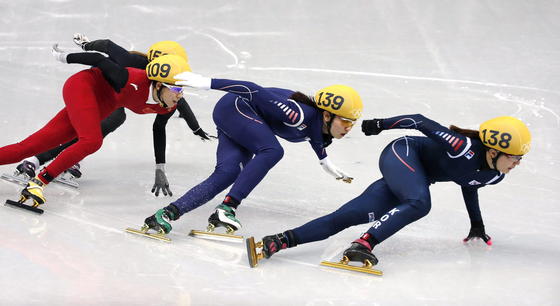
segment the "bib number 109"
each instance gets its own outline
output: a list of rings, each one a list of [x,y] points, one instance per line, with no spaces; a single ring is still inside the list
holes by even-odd
[[[171,66],[168,64],[153,63],[148,70],[148,77],[157,77],[166,78],[169,74],[171,70]]]
[[[317,104],[332,108],[333,110],[337,110],[340,109],[344,102],[344,98],[342,96],[336,95],[332,93],[326,92],[321,92],[318,97],[318,99]]]
[[[488,144],[493,146],[497,145],[502,148],[505,149],[509,147],[510,146],[510,142],[512,138],[511,134],[507,133],[501,133],[498,131],[494,130],[490,130],[484,129],[482,132],[483,139],[482,140],[484,144]]]

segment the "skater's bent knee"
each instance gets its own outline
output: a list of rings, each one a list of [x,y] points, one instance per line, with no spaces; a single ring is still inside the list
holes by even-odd
[[[415,213],[418,219],[425,216],[430,212],[431,208],[431,201],[427,200],[409,200],[409,205],[413,208],[415,209]]]
[[[283,158],[284,153],[284,149],[280,146],[273,146],[260,150],[257,154],[262,156],[266,156],[266,159],[271,167],[273,166]]]
[[[92,139],[88,140],[82,139],[77,143],[75,144],[78,145],[78,143],[80,147],[85,153],[90,154],[95,152],[101,148],[103,141],[102,137],[99,139]]]

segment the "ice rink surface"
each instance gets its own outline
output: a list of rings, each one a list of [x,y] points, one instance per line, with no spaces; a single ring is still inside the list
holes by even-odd
[[[321,242],[304,245],[281,252],[253,269],[248,267],[244,245],[195,239],[187,235],[191,229],[205,229],[207,218],[224,194],[173,223],[171,245],[124,233],[127,226],[140,226],[144,219],[207,177],[214,167],[216,142],[202,143],[179,117],[171,120],[167,130],[167,171],[174,197],[156,198],[150,192],[155,174],[151,132],[154,115],[138,116],[127,110],[127,123],[105,139],[102,149],[82,162],[81,188],[77,191],[51,183],[46,190],[47,202],[43,216],[0,206],[0,305],[502,305],[560,305],[560,159],[557,150],[560,122],[560,3],[556,1],[178,1],[4,1],[0,1],[0,87],[1,91],[0,146],[18,142],[45,124],[63,105],[61,89],[66,78],[85,67],[58,63],[50,55],[51,44],[58,42],[62,48],[78,50],[71,41],[74,32],[84,33],[92,39],[109,38],[127,48],[142,51],[158,40],[176,40],[186,47],[193,70],[208,76],[250,80],[265,86],[283,87],[310,93],[329,84],[343,83],[357,88],[365,102],[364,118],[377,118],[418,112],[445,125],[453,124],[475,130],[482,121],[501,115],[517,116],[529,124],[533,137],[532,150],[501,184],[481,189],[480,200],[487,231],[495,243],[491,248],[480,242],[464,245],[461,240],[467,235],[470,225],[459,188],[450,182],[433,185],[431,214],[401,231],[374,249],[385,276],[381,277],[319,267],[321,260],[337,260],[345,248],[370,226],[357,226]],[[391,139],[414,131],[387,131],[376,137],[365,137],[358,128],[328,149],[332,161],[355,178],[352,184],[342,184],[323,172],[309,145],[283,142],[285,157],[243,203],[237,213],[244,226],[239,234],[258,238],[292,228],[334,210],[357,195],[380,176],[377,163],[380,152]],[[186,96],[203,129],[216,134],[210,113],[221,92],[189,90]],[[16,199],[21,187],[1,181],[0,199]],[[0,166],[0,173],[13,173],[14,164]]]

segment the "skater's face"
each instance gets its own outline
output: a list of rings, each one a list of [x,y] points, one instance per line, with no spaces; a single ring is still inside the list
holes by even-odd
[[[513,155],[505,154],[500,154],[499,158],[497,159],[496,166],[497,170],[501,172],[502,173],[506,174],[508,173],[518,165],[519,165],[522,158],[522,156]],[[491,158],[493,158],[498,155],[498,151],[492,149],[490,150],[489,150],[487,154],[489,154]]]
[[[330,133],[335,139],[339,139],[344,137],[352,129],[355,122],[354,120],[350,120],[339,116],[334,115],[328,112],[324,112],[323,115],[324,116],[325,128],[326,130],[328,128],[325,122],[329,122],[331,120],[331,116],[334,116],[330,127],[330,131],[324,131]]]
[[[169,108],[174,107],[177,103],[183,96],[182,87],[174,86],[158,82],[156,85],[156,91],[160,91],[159,100],[156,94],[154,98],[158,100],[158,102],[162,103],[164,107]]]

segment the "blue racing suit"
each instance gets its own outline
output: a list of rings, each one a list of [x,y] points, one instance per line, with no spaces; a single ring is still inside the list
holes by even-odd
[[[275,88],[264,88],[251,82],[223,79],[212,79],[211,88],[228,92],[214,106],[213,119],[217,127],[218,145],[216,154],[217,160],[214,172],[205,180],[191,189],[184,195],[171,204],[177,207],[180,215],[190,211],[206,203],[229,186],[234,184],[227,195],[241,202],[256,186],[283,156],[284,151],[276,136],[292,142],[308,141],[320,160],[327,156],[325,148],[331,140],[322,133],[322,110],[290,99],[294,92],[287,89]]]
[[[382,120],[382,129],[415,129],[427,136],[405,136],[394,140],[385,147],[379,159],[379,166],[383,177],[370,185],[362,194],[348,202],[331,214],[318,218],[292,230],[297,244],[306,243],[325,239],[350,226],[374,222],[368,231],[377,242],[381,242],[409,224],[427,215],[431,207],[429,186],[436,182],[452,181],[461,186],[462,193],[471,222],[482,222],[478,198],[478,188],[500,182],[506,175],[488,167],[485,147],[479,139],[472,139],[451,130],[421,115],[417,114],[394,117]]]

